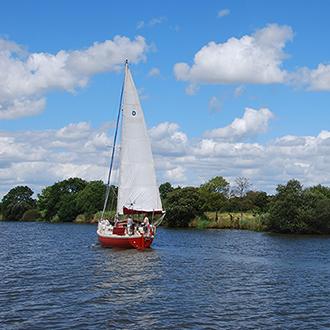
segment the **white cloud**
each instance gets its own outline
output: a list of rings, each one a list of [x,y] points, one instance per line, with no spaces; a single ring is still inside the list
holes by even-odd
[[[160,16],[162,17],[156,17],[151,19],[148,24],[150,25],[148,26],[153,26],[158,25],[166,21],[168,19],[164,16]]]
[[[117,36],[112,40],[107,40],[101,43],[95,43],[88,48],[83,50],[67,51],[61,50],[57,54],[41,53],[34,53],[28,54],[21,46],[6,40],[0,39],[0,119],[13,119],[25,116],[35,115],[39,113],[44,109],[46,102],[44,95],[51,90],[64,90],[72,93],[75,89],[85,87],[91,76],[100,72],[113,71],[119,71],[123,64],[126,58],[132,63],[136,63],[145,60],[145,54],[148,48],[144,38],[139,36],[132,40],[126,37]]]
[[[149,27],[150,28],[163,23],[167,20],[167,17],[163,16],[159,16],[161,17],[156,17],[152,18],[148,21],[146,22],[143,20],[142,20],[138,22],[136,27],[137,29],[141,29],[145,27]]]
[[[199,88],[200,87],[196,84],[189,84],[186,88],[185,90],[186,94],[191,96],[194,95],[198,92]]]
[[[198,84],[225,84],[244,83],[261,84],[284,83],[304,88],[309,91],[330,91],[330,64],[320,63],[314,70],[307,67],[298,68],[295,72],[289,72],[283,69],[282,65],[287,56],[284,51],[287,42],[292,40],[293,36],[293,32],[290,26],[274,24],[270,24],[265,27],[255,31],[255,33],[238,38],[233,37],[222,43],[218,43],[211,41],[200,49],[194,56],[192,66],[185,62],[176,63],[174,66],[174,73],[177,80],[190,82],[185,91],[189,95],[194,95],[198,90]],[[241,85],[236,88],[234,92],[234,96],[240,96],[245,88]],[[229,9],[223,9],[217,14],[220,18],[230,14]]]
[[[223,9],[218,12],[218,17],[221,18],[229,15],[230,14],[230,10],[228,9]]]
[[[286,136],[264,144],[254,143],[240,143],[232,141],[217,140],[212,138],[202,139],[190,149],[191,154],[195,155],[195,161],[185,167],[188,182],[196,177],[203,181],[215,175],[222,175],[232,182],[236,176],[248,176],[251,180],[257,189],[262,189],[270,192],[274,192],[276,184],[283,183],[292,178],[296,178],[302,182],[305,186],[320,184],[330,185],[330,174],[328,174],[327,166],[330,160],[330,132],[324,131],[316,136]],[[172,161],[173,166],[177,163]]]
[[[160,72],[159,68],[155,68],[157,67],[150,69],[149,73],[148,74],[149,77],[155,77],[160,76]]]
[[[320,183],[330,186],[330,174],[328,170],[330,161],[330,131],[321,131],[317,136],[298,136],[290,135],[281,137],[263,144],[257,143],[237,142],[229,135],[220,139],[212,137],[196,137],[190,140],[177,123],[164,122],[149,130],[155,160],[158,182],[161,183],[169,180],[172,184],[189,185],[198,185],[216,175],[221,175],[233,183],[236,176],[248,176],[256,189],[261,189],[274,193],[277,184],[283,183],[292,178],[297,178],[306,186]],[[17,185],[29,185],[34,191],[38,192],[45,186],[72,176],[78,176],[88,180],[98,180],[106,178],[112,139],[108,132],[109,124],[97,129],[92,127],[86,122],[70,124],[58,130],[52,130],[21,132],[10,132],[0,131],[0,194],[4,194]],[[261,124],[257,118],[257,125],[262,128],[265,124]],[[114,166],[116,174],[118,164]],[[73,136],[73,130],[78,132]]]
[[[8,105],[4,104],[0,104],[0,120],[3,119],[7,120],[10,119],[15,119],[21,117],[38,115],[40,113],[44,110],[46,103],[45,98],[42,98],[34,100],[33,98],[24,98],[22,99],[13,99]]]
[[[145,59],[145,53],[148,47],[143,36],[138,36],[133,40],[123,36],[115,36],[113,40],[107,40],[101,43],[95,43],[86,50],[69,52],[66,66],[73,72],[83,76],[108,71],[118,71],[122,66],[125,59],[128,59],[130,63],[137,63]]]
[[[330,91],[330,65],[323,64],[319,64],[316,69],[310,69],[306,67],[298,69],[295,73],[290,74],[289,81],[295,85],[304,87],[308,90],[313,91]]]
[[[45,186],[66,178],[74,176],[78,176],[90,180],[101,180],[106,177],[107,169],[112,141],[107,132],[109,126],[104,126],[98,129],[94,129],[86,122],[73,123],[57,130],[18,132],[13,133],[0,131],[0,183],[1,189],[0,194],[5,193],[14,186],[22,184],[30,186],[38,192]]]
[[[105,132],[99,132],[94,135],[91,140],[87,141],[84,146],[86,149],[93,152],[94,151],[109,150],[110,146],[111,148],[113,144],[113,141],[109,138]]]
[[[210,138],[230,140],[231,141],[235,141],[243,139],[252,137],[258,134],[266,132],[268,128],[269,120],[273,118],[273,114],[270,110],[266,108],[262,108],[257,110],[250,108],[246,108],[244,114],[242,118],[237,118],[229,125],[225,127],[221,128],[214,129],[206,132],[205,136]]]
[[[181,155],[186,153],[188,139],[187,135],[179,130],[178,124],[168,122],[164,122],[154,127],[149,130],[150,137],[153,147],[155,153],[164,153],[174,155]]]
[[[208,107],[210,111],[217,112],[221,110],[221,104],[219,100],[216,96],[212,96],[209,101],[208,103]]]
[[[164,122],[150,129],[149,134],[150,132],[150,137],[153,138],[160,139],[166,137],[171,137],[177,133],[179,128],[179,125],[175,123],[165,122]]]
[[[224,43],[220,43],[210,42],[195,54],[193,66],[190,66],[186,63],[177,63],[174,67],[174,72],[177,79],[194,83],[257,83],[266,84],[283,82],[286,76],[286,72],[281,68],[282,62],[285,57],[283,50],[287,41],[291,40],[293,35],[292,29],[288,26],[280,26],[276,24],[271,24],[257,31],[252,35],[246,35],[239,39],[235,38],[230,38]]]
[[[21,56],[26,55],[26,50],[21,46],[9,40],[4,39],[0,39],[0,49],[2,52],[6,52],[10,54],[10,53],[14,53]]]
[[[165,177],[169,180],[174,184],[177,184],[186,180],[185,171],[183,167],[182,166],[178,166],[174,168],[166,171],[166,173]]]
[[[58,130],[55,135],[60,139],[77,140],[81,140],[81,139],[90,135],[91,129],[90,124],[86,122],[80,122],[78,123],[70,124]]]

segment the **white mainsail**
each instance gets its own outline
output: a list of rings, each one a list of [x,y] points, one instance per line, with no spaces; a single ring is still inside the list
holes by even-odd
[[[143,113],[136,88],[128,66],[126,63],[125,70],[125,75],[122,105],[122,118],[121,141],[119,183],[117,205],[117,214],[123,214],[125,209],[134,212],[158,212],[162,211],[162,206],[160,198],[158,186],[156,180],[154,165],[149,137],[147,131]]]

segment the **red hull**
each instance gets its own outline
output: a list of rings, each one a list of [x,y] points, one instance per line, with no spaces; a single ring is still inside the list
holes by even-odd
[[[138,237],[107,237],[98,235],[98,239],[102,247],[122,248],[126,249],[133,248],[141,250],[145,249],[150,247],[153,241],[153,238],[149,237],[142,237],[144,236]]]

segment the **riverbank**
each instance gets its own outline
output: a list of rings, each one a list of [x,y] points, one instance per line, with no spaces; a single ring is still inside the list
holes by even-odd
[[[263,231],[265,227],[262,222],[262,216],[258,215],[248,212],[244,212],[241,220],[241,213],[218,213],[218,215],[214,212],[205,212],[203,216],[193,219],[190,223],[188,227],[192,228],[203,229],[237,229],[259,231]],[[101,212],[97,212],[96,214],[90,215],[86,215],[82,214],[78,215],[72,223],[81,224],[97,224],[101,216]],[[26,220],[21,220],[16,222],[40,222],[61,223],[65,223],[56,219],[51,221],[47,221],[43,219],[30,219]],[[114,217],[114,212],[106,212],[104,217],[110,219]],[[0,222],[1,220],[5,221],[0,214]],[[166,222],[164,222],[164,226],[166,227]]]
[[[243,216],[241,220],[241,213],[219,213],[217,218],[215,212],[206,212],[202,217],[197,217],[191,221],[186,228],[201,230],[208,229],[223,229],[249,231],[260,232],[277,233],[281,234],[281,232],[270,230],[267,227],[265,219],[265,215],[260,215],[247,212],[243,213]],[[7,221],[0,216],[0,222],[27,223],[27,222],[36,223],[67,224],[76,224],[95,225],[98,223],[99,215],[94,215],[91,217],[87,217],[83,215],[79,215],[73,222],[53,221],[49,221],[42,219],[11,221]],[[315,235],[326,236],[330,235],[328,232],[282,232],[282,234],[297,235]],[[165,221],[160,227],[167,228],[185,228],[183,227],[178,227],[168,226]],[[107,218],[112,218],[108,216]]]
[[[214,212],[205,212],[202,217],[197,217],[190,222],[188,226],[189,228],[204,229],[236,229],[258,231],[265,231],[266,227],[262,220],[262,215],[252,214],[254,213],[248,212],[240,213],[236,212],[226,213],[218,213],[218,215]],[[74,223],[83,224],[93,224],[97,223],[101,216],[101,212],[99,212],[92,216],[80,215],[76,217]],[[114,215],[109,213],[105,215],[105,218],[113,218]],[[163,224],[166,228],[166,219]]]
[[[163,207],[166,211],[166,216],[163,222],[163,226],[182,228],[186,227],[197,228],[237,229],[272,232],[290,234],[330,234],[330,188],[321,185],[305,188],[296,180],[291,180],[285,185],[278,185],[275,195],[271,196],[259,191],[248,191],[245,195],[240,197],[227,193],[228,184],[222,177],[216,177],[198,187],[172,187],[168,182],[159,187]],[[69,178],[44,189],[37,199],[32,199],[33,192],[28,186],[18,186],[10,190],[3,198],[0,205],[0,212],[3,216],[3,220],[20,221],[48,221],[52,223],[70,222],[75,223],[97,223],[101,216],[100,211],[103,207],[104,183],[100,181],[87,182],[79,178]],[[108,206],[113,212],[106,212],[104,218],[113,219],[116,207],[115,203]],[[116,187],[112,187],[113,195],[113,202],[115,199]],[[223,213],[208,212],[211,210],[221,210]]]
[[[190,224],[189,227],[193,228],[202,229],[236,229],[258,231],[265,231],[266,227],[263,221],[262,215],[254,214],[250,212],[238,213],[233,212],[227,213],[220,213],[216,214],[215,212],[205,212],[204,216],[195,218]]]

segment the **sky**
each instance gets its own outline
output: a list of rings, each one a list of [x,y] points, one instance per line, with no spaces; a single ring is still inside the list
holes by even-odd
[[[274,193],[277,185],[282,184],[293,178],[300,180],[305,187],[317,184],[330,185],[330,108],[330,45],[328,41],[330,1],[302,1],[244,1],[200,0],[136,1],[61,1],[28,1],[2,0],[0,14],[0,197],[16,185],[29,185],[37,194],[46,186],[67,178],[76,176],[89,180],[106,180],[114,127],[123,77],[123,63],[127,57],[139,93],[151,140],[158,182],[162,183],[168,181],[175,186],[198,185],[220,174],[233,184],[237,176],[249,178],[253,189]]]

